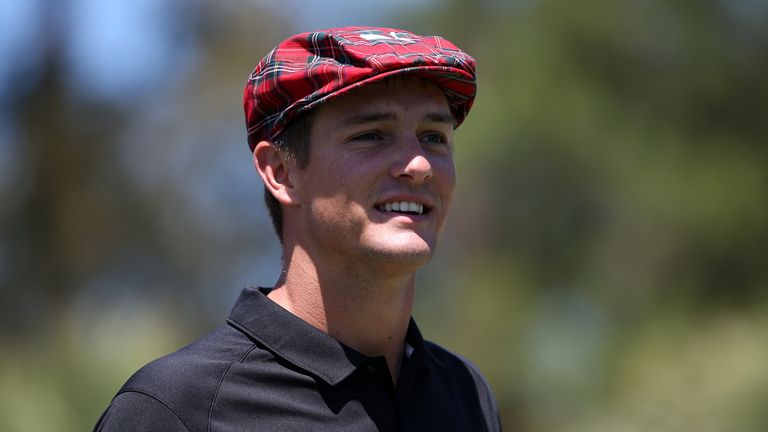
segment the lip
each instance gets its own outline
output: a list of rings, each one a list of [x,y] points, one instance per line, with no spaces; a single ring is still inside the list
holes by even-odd
[[[433,200],[428,197],[422,195],[406,194],[396,194],[392,195],[388,195],[374,203],[374,208],[377,206],[382,205],[388,202],[396,202],[404,201],[415,202],[423,205],[425,209],[433,210],[434,206]]]
[[[422,195],[398,193],[398,194],[387,195],[373,204],[373,209],[378,216],[383,220],[395,220],[399,222],[407,223],[422,222],[432,218],[435,208],[434,201],[429,197]],[[404,201],[419,203],[423,205],[425,210],[422,214],[388,212],[380,210],[379,206],[389,202],[399,202]]]
[[[418,215],[416,214],[412,214],[385,212],[374,208],[374,216],[372,220],[379,223],[393,221],[403,224],[409,224],[426,222],[431,219],[431,213],[426,213]]]

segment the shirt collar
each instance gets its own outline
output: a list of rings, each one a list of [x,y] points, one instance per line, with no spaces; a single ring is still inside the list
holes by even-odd
[[[269,351],[320,378],[330,385],[335,385],[342,381],[359,367],[369,363],[372,359],[345,345],[284,309],[266,296],[270,289],[247,287],[241,293],[232,310],[228,322],[260,343]],[[424,351],[424,340],[412,318],[406,336],[407,346],[411,347],[408,357],[421,357],[414,354]]]

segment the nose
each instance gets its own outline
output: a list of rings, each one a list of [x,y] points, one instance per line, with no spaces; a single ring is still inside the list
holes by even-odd
[[[391,175],[396,178],[407,180],[416,184],[423,183],[433,176],[433,172],[432,165],[426,155],[421,145],[416,138],[413,143],[404,144],[401,148],[402,155],[397,160],[391,167]]]

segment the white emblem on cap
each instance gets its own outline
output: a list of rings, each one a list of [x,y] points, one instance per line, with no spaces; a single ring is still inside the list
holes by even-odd
[[[368,33],[360,34],[360,37],[364,39],[369,41],[376,40],[393,40],[412,43],[414,40],[406,37],[402,37],[393,31],[388,34],[390,35],[378,33]]]

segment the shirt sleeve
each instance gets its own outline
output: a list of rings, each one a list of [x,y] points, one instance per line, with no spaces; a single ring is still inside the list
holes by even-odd
[[[130,391],[121,393],[115,398],[94,427],[93,432],[189,432],[173,410],[157,399],[144,393]]]

